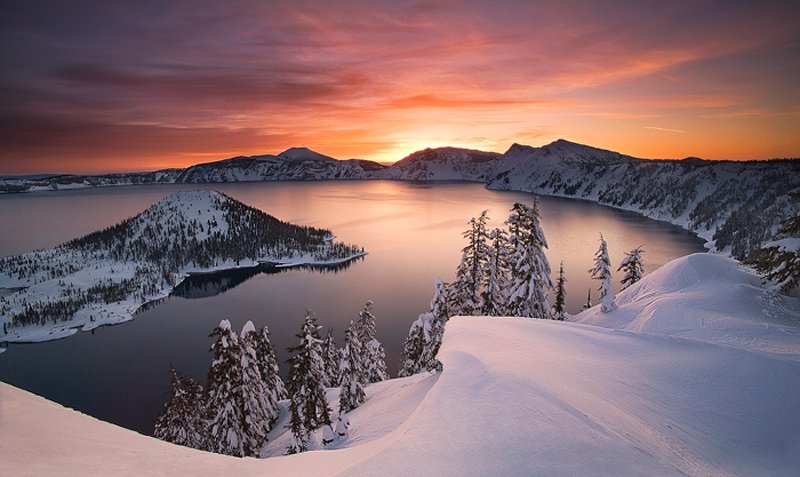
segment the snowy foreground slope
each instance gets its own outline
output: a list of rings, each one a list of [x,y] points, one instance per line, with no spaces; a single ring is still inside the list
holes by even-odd
[[[601,316],[593,308],[575,319],[600,325],[512,318],[456,317],[448,323],[440,355],[445,371],[389,381],[368,387],[368,401],[351,414],[351,434],[341,448],[260,460],[231,458],[173,446],[88,417],[6,385],[0,385],[0,461],[9,475],[164,474],[219,475],[419,475],[423,476],[518,475],[704,475],[781,476],[797,475],[800,459],[800,303],[792,298],[765,299],[756,277],[725,257],[700,254],[677,259],[619,296],[620,310]],[[273,436],[275,445],[286,436]]]

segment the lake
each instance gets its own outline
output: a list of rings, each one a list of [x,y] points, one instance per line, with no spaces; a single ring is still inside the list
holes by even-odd
[[[339,344],[350,320],[355,320],[367,299],[375,302],[378,338],[384,345],[391,374],[396,375],[401,358],[402,344],[411,323],[429,307],[435,275],[451,281],[460,258],[467,221],[487,208],[493,225],[501,225],[514,201],[531,201],[532,194],[491,191],[476,183],[413,183],[386,181],[299,182],[145,186],[20,194],[0,196],[0,257],[52,246],[131,217],[175,190],[216,189],[288,222],[331,229],[339,240],[364,246],[369,255],[338,269],[245,270],[196,278],[182,286],[175,295],[139,313],[134,321],[42,344],[12,344],[0,357],[0,379],[96,417],[150,435],[154,421],[168,397],[170,364],[203,382],[210,363],[208,333],[225,317],[238,329],[249,319],[258,327],[268,324],[281,363],[289,357],[285,347],[293,345],[306,309],[314,310],[321,325],[332,328]],[[611,262],[617,266],[626,251],[644,244],[646,273],[677,257],[704,250],[702,240],[676,226],[580,200],[539,197],[542,225],[549,243],[548,257],[555,275],[562,260],[567,278],[567,309],[578,313],[590,286],[596,303],[597,283],[591,283],[588,275],[601,231],[608,242]]]

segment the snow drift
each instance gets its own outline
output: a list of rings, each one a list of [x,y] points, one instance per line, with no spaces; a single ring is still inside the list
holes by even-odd
[[[601,325],[514,318],[456,317],[448,323],[439,357],[445,368],[440,375],[425,374],[369,385],[367,402],[351,414],[351,434],[340,448],[261,460],[231,458],[174,446],[98,421],[6,385],[0,385],[0,426],[4,431],[0,454],[3,470],[15,475],[52,474],[192,474],[391,475],[452,476],[489,475],[724,475],[768,476],[795,475],[800,463],[800,327],[796,321],[800,306],[796,299],[768,297],[754,275],[727,258],[706,255],[679,258],[619,295],[619,310],[603,315],[593,308],[576,319]],[[272,436],[275,448],[284,436]]]

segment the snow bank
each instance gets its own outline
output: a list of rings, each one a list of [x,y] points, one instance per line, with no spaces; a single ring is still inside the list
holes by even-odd
[[[729,258],[713,254],[699,253],[675,259],[617,295],[618,310],[603,314],[599,307],[594,307],[575,316],[572,321],[621,330],[665,334],[736,347],[759,353],[800,361],[800,303],[797,299],[765,292],[758,275]]]
[[[800,327],[795,320],[799,301],[789,298],[767,298],[753,274],[723,257],[702,254],[677,259],[619,295],[620,309],[602,316],[593,308],[576,319],[600,325],[515,318],[455,317],[448,323],[439,357],[445,367],[443,373],[418,375],[367,386],[368,401],[350,414],[351,434],[332,449],[264,459],[239,459],[182,448],[101,422],[7,385],[0,383],[0,461],[9,475],[118,475],[122,474],[171,475],[413,475],[417,476],[560,475],[696,475],[791,476],[800,468]],[[264,449],[264,455],[278,454],[286,445],[289,435],[277,429]]]

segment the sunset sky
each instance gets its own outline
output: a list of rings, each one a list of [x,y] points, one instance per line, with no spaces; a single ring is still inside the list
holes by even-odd
[[[409,1],[357,2],[249,1],[100,2],[13,0],[0,2],[0,174],[125,171],[177,167],[244,154],[276,153],[291,146],[305,146],[335,157],[395,161],[420,148],[448,145],[503,152],[514,142],[538,146],[562,138],[646,158],[762,159],[800,156],[800,1],[727,1],[530,1],[508,2]]]

